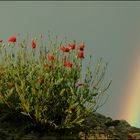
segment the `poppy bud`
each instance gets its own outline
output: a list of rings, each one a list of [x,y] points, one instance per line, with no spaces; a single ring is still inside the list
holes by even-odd
[[[50,55],[48,55],[48,60],[54,60],[54,57]]]
[[[64,51],[66,49],[64,48],[66,47],[62,46],[61,45],[60,50]]]
[[[43,64],[43,67],[49,67],[49,65],[47,64]]]
[[[72,67],[72,63],[68,62],[66,62],[65,66],[68,67]]]
[[[66,57],[63,59],[65,65],[66,62]]]
[[[38,82],[40,82],[40,84],[44,84],[45,83],[44,79],[42,79]]]

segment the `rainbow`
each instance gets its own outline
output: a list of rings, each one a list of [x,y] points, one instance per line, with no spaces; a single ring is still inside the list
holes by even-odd
[[[123,92],[124,97],[122,98],[121,105],[123,105],[121,110],[118,115],[119,118],[122,118],[128,121],[129,124],[133,126],[138,127],[140,128],[140,54],[137,53],[140,52],[140,51],[136,50],[138,51],[134,54],[137,54],[136,57],[134,64],[134,66],[133,66],[128,79],[128,83],[126,83],[125,89],[124,87],[122,94]]]

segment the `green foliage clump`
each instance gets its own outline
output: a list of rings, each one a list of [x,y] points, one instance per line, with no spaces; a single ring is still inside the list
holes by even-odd
[[[43,35],[38,39],[34,38],[31,42],[26,40],[26,39],[17,43],[17,40],[9,40],[8,47],[1,41],[0,48],[0,56],[2,61],[0,67],[0,105],[6,105],[10,110],[21,113],[29,117],[35,124],[48,125],[54,128],[70,128],[76,125],[82,125],[82,123],[89,114],[95,111],[104,104],[101,99],[110,85],[110,82],[106,87],[102,86],[107,66],[107,64],[103,66],[101,58],[95,66],[94,70],[90,69],[91,58],[85,74],[85,78],[82,80],[81,76],[82,66],[82,62],[84,59],[84,54],[85,44],[79,44],[75,41],[69,44],[67,43],[58,42],[58,40],[53,41],[49,40],[48,42],[48,46],[46,47],[43,41]],[[16,53],[13,52],[16,47]],[[31,48],[31,51],[28,49]]]

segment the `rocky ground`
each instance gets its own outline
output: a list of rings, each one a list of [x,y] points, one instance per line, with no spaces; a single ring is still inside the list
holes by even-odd
[[[46,129],[28,127],[28,120],[25,119],[20,116],[16,116],[12,113],[0,112],[0,140],[31,140],[29,139],[36,140],[51,140],[55,139],[57,140],[61,139],[62,140],[73,139],[78,140],[76,139],[87,140],[114,140],[136,140],[140,139],[140,128],[133,127],[128,124],[129,123],[124,120],[113,120],[109,117],[107,117],[98,113],[94,113],[85,120],[83,128],[79,128],[79,127],[71,129],[66,129],[54,131],[50,131]]]

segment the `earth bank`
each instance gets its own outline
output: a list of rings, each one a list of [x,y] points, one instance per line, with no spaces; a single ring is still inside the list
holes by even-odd
[[[114,120],[111,118],[98,113],[94,113],[87,117],[84,123],[83,127],[78,127],[78,126],[72,129],[64,129],[52,131],[47,128],[36,127],[34,126],[29,126],[29,122],[28,119],[21,116],[16,116],[12,113],[0,112],[0,140],[28,140],[32,139],[33,140],[49,140],[54,139],[58,140],[67,139],[73,139],[78,140],[76,139],[87,140],[111,140],[127,140],[125,139],[132,140],[136,140],[140,139],[140,128],[137,128],[130,125],[127,121],[123,120]]]

